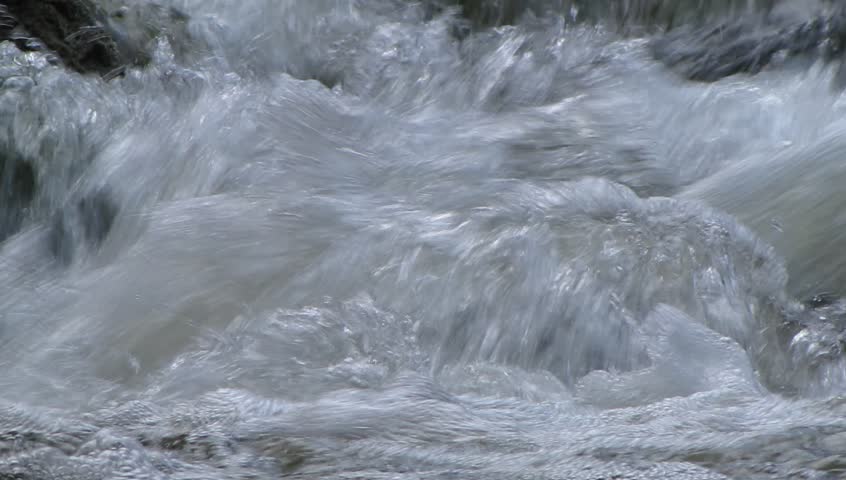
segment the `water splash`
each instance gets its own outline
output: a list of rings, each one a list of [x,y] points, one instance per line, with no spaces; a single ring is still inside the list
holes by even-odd
[[[3,204],[5,240],[0,251],[0,400],[0,474],[32,478],[180,478],[332,477],[343,478],[770,478],[799,472],[813,479],[837,470],[843,430],[843,375],[838,207],[841,95],[829,88],[834,66],[791,64],[706,85],[685,83],[651,58],[647,37],[591,24],[573,24],[568,10],[499,27],[468,29],[457,11],[401,1],[183,1],[131,4],[111,21],[128,36],[152,47],[149,64],[110,82],[69,72],[49,62],[47,55],[0,43],[0,115],[9,127],[0,133],[6,154],[0,180],[16,179],[9,165],[31,164],[33,191],[3,189],[27,205]],[[831,302],[799,302],[819,292],[831,292]]]

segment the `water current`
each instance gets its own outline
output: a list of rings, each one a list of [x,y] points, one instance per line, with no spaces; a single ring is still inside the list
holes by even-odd
[[[0,143],[3,147],[0,265],[0,479],[637,479],[846,478],[846,146],[846,95],[838,83],[839,63],[815,57],[778,58],[757,73],[732,75],[711,83],[689,81],[654,58],[649,44],[665,27],[620,28],[620,15],[583,17],[574,3],[536,1],[508,22],[467,20],[456,6],[401,0],[108,0],[117,33],[152,38],[151,62],[110,81],[55,66],[48,54],[0,42]],[[802,21],[818,4],[798,0],[784,4],[782,14]],[[170,6],[184,14],[160,36],[148,26],[167,21]]]

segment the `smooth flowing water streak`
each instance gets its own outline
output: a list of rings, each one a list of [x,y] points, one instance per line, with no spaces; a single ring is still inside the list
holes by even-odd
[[[843,92],[835,87],[839,63],[799,58],[778,60],[756,75],[735,75],[710,84],[686,82],[651,57],[652,29],[619,31],[617,11],[597,9],[595,21],[581,22],[574,2],[527,2],[544,8],[494,28],[468,22],[453,4],[394,0],[171,0],[159,2],[107,0],[110,28],[130,45],[150,45],[150,63],[109,82],[64,70],[42,52],[23,52],[10,42],[0,44],[1,192],[0,235],[0,479],[252,479],[256,478],[479,479],[674,479],[839,478],[846,470],[846,392],[843,181],[846,150]],[[756,2],[690,2],[702,21]],[[812,19],[819,2],[782,2],[778,14]],[[632,13],[646,3],[623,3]]]

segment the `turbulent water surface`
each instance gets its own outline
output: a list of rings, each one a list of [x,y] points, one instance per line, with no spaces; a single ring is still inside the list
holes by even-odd
[[[151,41],[151,62],[108,82],[54,65],[48,53],[20,51],[11,41],[0,44],[0,141],[4,151],[0,164],[0,479],[222,479],[289,478],[408,479],[834,479],[846,476],[846,248],[846,104],[837,61],[781,56],[754,75],[732,75],[713,83],[690,82],[654,58],[649,42],[665,27],[619,29],[619,14],[582,21],[575,5],[547,1],[552,11],[523,11],[510,26],[463,20],[457,7],[400,0],[169,0],[163,3],[103,1],[119,34]],[[810,15],[809,1],[787,4],[782,15]]]

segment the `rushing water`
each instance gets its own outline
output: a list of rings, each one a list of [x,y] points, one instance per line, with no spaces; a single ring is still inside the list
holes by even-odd
[[[837,86],[838,64],[811,60],[781,61],[755,76],[736,75],[712,84],[687,82],[650,57],[649,33],[621,35],[611,22],[574,23],[576,9],[524,17],[514,26],[472,26],[453,10],[402,0],[170,0],[188,19],[156,40],[151,63],[109,83],[52,65],[47,55],[0,43],[0,136],[6,155],[0,223],[8,234],[0,250],[0,479],[217,479],[290,478],[431,479],[669,479],[842,478],[846,473],[846,301],[846,114],[846,96]],[[156,36],[143,28],[167,17],[161,8],[133,1],[120,20],[126,36]]]

